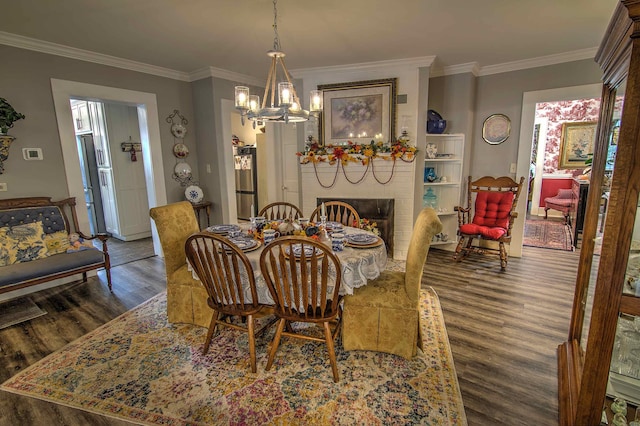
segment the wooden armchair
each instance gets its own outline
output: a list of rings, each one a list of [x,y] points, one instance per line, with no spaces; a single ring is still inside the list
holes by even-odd
[[[346,226],[356,227],[360,227],[360,218],[354,207],[347,203],[339,201],[330,201],[324,203],[327,217],[327,221],[333,221],[341,223]],[[322,206],[320,204],[312,213],[310,217],[311,221],[319,222],[320,220]]]
[[[207,354],[213,336],[218,325],[236,329],[248,333],[251,372],[256,373],[255,336],[261,334],[269,326],[274,323],[276,319],[265,324],[260,330],[256,331],[254,320],[263,307],[258,301],[257,291],[253,269],[249,260],[241,249],[224,237],[208,233],[196,233],[188,238],[185,244],[185,252],[190,264],[208,293],[207,305],[215,312],[211,319],[202,354]],[[246,319],[247,327],[225,320],[231,316],[238,316]]]
[[[286,202],[274,202],[262,208],[258,214],[258,216],[264,216],[268,221],[290,219],[295,221],[296,220],[303,216],[302,211],[298,207],[293,204]]]
[[[342,274],[340,261],[330,247],[310,239],[302,237],[289,236],[276,239],[263,250],[260,257],[260,268],[275,303],[274,314],[280,319],[269,354],[266,370],[271,368],[282,336],[290,337],[326,343],[335,383],[339,382],[339,376],[334,348],[334,342],[340,330],[340,320],[332,332],[330,326],[337,319],[341,319],[341,304],[342,298],[339,294]],[[324,338],[317,337],[308,332],[294,330],[290,324],[296,322],[302,322],[320,325],[323,329]]]
[[[468,207],[455,206],[454,210],[458,212],[459,240],[454,257],[457,261],[461,261],[472,252],[481,253],[488,251],[498,251],[501,261],[501,270],[506,270],[508,255],[504,243],[510,243],[512,227],[517,215],[516,209],[517,203],[524,181],[524,176],[517,182],[506,176],[495,178],[490,176],[486,176],[474,181],[469,175],[468,182]],[[492,248],[481,248],[471,245],[474,239],[498,242],[498,249]]]

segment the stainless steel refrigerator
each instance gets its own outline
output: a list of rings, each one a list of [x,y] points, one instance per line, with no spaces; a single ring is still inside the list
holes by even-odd
[[[235,181],[236,189],[237,213],[238,219],[249,220],[252,215],[256,214],[259,209],[257,190],[257,171],[256,148],[251,146],[245,147],[238,147],[236,155],[234,155]],[[252,212],[252,205],[254,210]]]

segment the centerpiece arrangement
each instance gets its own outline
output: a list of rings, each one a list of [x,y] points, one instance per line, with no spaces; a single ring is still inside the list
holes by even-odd
[[[344,177],[349,183],[356,184],[363,180],[370,168],[377,182],[384,185],[391,181],[395,168],[396,159],[406,162],[413,162],[417,151],[416,146],[410,145],[407,133],[404,130],[401,137],[389,144],[383,142],[371,140],[369,144],[354,143],[349,139],[345,144],[337,145],[320,145],[312,135],[308,137],[305,151],[296,153],[300,158],[300,164],[313,164],[317,179],[320,185],[325,188],[330,188],[334,186],[340,169],[342,169]],[[318,163],[323,163],[337,166],[332,183],[328,185],[322,183],[318,177],[317,168]],[[380,180],[376,174],[373,159],[378,159],[394,162],[391,174],[387,180]],[[366,167],[360,179],[353,180],[348,177],[344,168],[350,163],[358,163]]]

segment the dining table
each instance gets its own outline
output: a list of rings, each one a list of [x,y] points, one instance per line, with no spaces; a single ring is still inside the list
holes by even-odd
[[[344,233],[346,242],[343,249],[334,253],[340,261],[341,269],[341,282],[340,295],[346,295],[353,294],[355,288],[365,286],[371,280],[376,279],[386,267],[387,259],[387,250],[384,242],[378,235],[375,243],[366,245],[350,244],[349,240],[354,241],[363,234],[376,235],[368,231],[354,227],[342,226],[340,232]],[[244,251],[252,267],[256,285],[259,303],[273,306],[274,302],[260,268],[260,256],[265,246],[261,240],[256,240],[256,244]],[[251,301],[251,294],[247,276],[241,277],[244,284],[244,294],[247,301]],[[248,233],[250,224],[242,223],[236,225],[242,232],[243,238],[251,238]],[[225,227],[233,227],[234,223],[229,225],[214,225],[203,230],[205,232],[220,233],[216,231]],[[198,279],[196,273],[189,267],[192,272],[194,279]],[[373,237],[368,237],[373,241]]]

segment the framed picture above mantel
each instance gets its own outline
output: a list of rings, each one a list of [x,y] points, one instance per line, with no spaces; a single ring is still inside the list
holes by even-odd
[[[373,140],[389,143],[395,139],[396,107],[397,78],[318,85],[318,90],[322,90],[324,110],[319,119],[319,139],[321,145],[342,145],[350,141],[355,143],[368,144]]]

